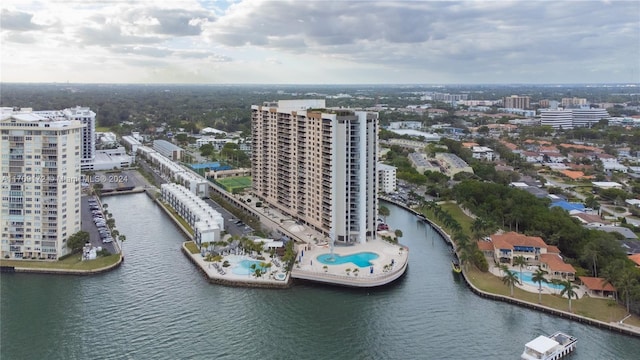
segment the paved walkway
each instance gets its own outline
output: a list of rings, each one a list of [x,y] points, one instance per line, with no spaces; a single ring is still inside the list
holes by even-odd
[[[318,245],[314,244],[298,245],[298,262],[292,270],[292,278],[298,278],[352,286],[379,286],[393,281],[402,275],[406,269],[409,250],[401,245],[394,244],[378,239],[369,241],[367,243],[350,246],[338,246],[333,249],[333,253],[337,256],[345,256],[357,253],[366,252],[376,253],[378,257],[369,261],[370,265],[361,267],[351,262],[340,264],[323,264],[318,260],[318,256],[332,253],[329,245]]]

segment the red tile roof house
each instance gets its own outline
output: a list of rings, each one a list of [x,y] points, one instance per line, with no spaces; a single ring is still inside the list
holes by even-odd
[[[493,256],[495,261],[500,264],[506,264],[513,265],[513,257],[523,256],[527,261],[527,265],[534,266],[540,265],[541,269],[547,271],[550,278],[555,279],[568,280],[575,280],[575,270],[570,264],[566,264],[560,256],[557,246],[549,246],[539,237],[528,236],[514,232],[507,232],[509,233],[491,235],[491,243],[493,246]]]
[[[607,297],[611,298],[615,297],[616,289],[609,283],[607,283],[605,279],[597,277],[590,277],[580,276],[579,278],[587,290],[587,294],[592,297],[596,297],[603,298]]]
[[[562,258],[559,254],[540,254],[540,265],[541,269],[548,272],[548,276],[552,279],[567,280],[574,281],[576,271],[571,264],[566,264]]]

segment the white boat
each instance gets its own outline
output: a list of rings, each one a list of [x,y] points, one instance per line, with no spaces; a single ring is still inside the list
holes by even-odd
[[[571,353],[576,349],[577,339],[574,337],[561,332],[557,332],[550,336],[540,336],[526,344],[523,352],[521,356],[521,360],[557,360]]]

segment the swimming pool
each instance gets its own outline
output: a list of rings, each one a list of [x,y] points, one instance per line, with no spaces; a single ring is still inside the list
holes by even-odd
[[[238,275],[248,275],[254,271],[255,270],[251,269],[251,265],[255,264],[257,269],[258,268],[262,270],[266,270],[258,265],[262,262],[260,261],[259,261],[243,259],[236,263],[232,269],[232,273]]]
[[[522,279],[521,277],[522,282],[536,287],[536,288],[539,286],[537,282],[533,282],[532,280],[533,274],[529,272],[522,272]],[[562,290],[563,286],[551,283],[548,283],[542,282],[542,287],[546,287],[555,290]],[[519,271],[516,271],[516,275],[521,276],[520,275]]]
[[[336,254],[324,254],[317,256],[317,259],[320,263],[328,265],[338,265],[348,263],[350,262],[359,267],[367,267],[373,265],[370,260],[376,259],[380,256],[378,254],[371,252],[362,252],[343,256]]]

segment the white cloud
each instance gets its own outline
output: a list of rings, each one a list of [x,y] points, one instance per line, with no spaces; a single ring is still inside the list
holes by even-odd
[[[138,1],[132,3],[92,1],[74,2],[48,2],[5,0],[2,5],[2,81],[64,81],[71,76],[83,77],[85,82],[105,81],[105,70],[98,66],[109,60],[109,82],[147,81],[152,82],[352,83],[513,82],[640,82],[640,43],[639,2],[620,1],[605,3],[595,2],[421,1]],[[43,73],[42,68],[59,69]],[[61,69],[69,69],[73,74],[64,73]]]

